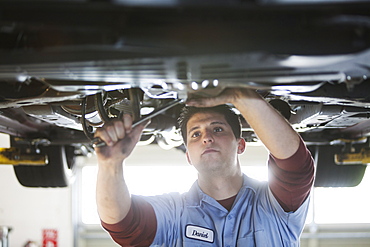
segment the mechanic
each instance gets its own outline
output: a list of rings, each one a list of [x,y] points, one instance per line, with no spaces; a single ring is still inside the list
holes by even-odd
[[[300,137],[283,117],[252,89],[225,89],[218,97],[209,98],[191,99],[187,101],[188,106],[180,118],[181,131],[187,148],[186,155],[188,162],[198,170],[198,179],[186,194],[172,193],[149,197],[130,195],[123,176],[123,162],[129,156],[139,139],[145,124],[132,128],[132,119],[130,115],[124,115],[122,119],[113,121],[100,128],[95,134],[108,145],[96,149],[98,161],[97,194],[98,210],[102,225],[116,242],[122,246],[253,246],[299,246],[299,238],[304,226],[308,208],[310,191],[314,178],[314,167],[312,158],[304,143]],[[268,182],[260,182],[243,175],[237,155],[244,153],[246,142],[241,136],[240,123],[237,115],[225,105],[230,102],[241,113],[270,153],[268,162],[269,176]]]

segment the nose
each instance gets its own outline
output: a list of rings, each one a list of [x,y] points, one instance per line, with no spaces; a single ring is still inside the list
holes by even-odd
[[[203,143],[205,144],[214,142],[214,139],[212,133],[210,131],[206,131],[203,137]]]

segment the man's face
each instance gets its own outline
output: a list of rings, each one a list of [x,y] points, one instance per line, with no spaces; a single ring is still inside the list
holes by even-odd
[[[236,165],[237,163],[237,155],[243,152],[245,148],[245,143],[243,139],[236,139],[234,135],[231,127],[227,122],[222,114],[211,112],[206,113],[196,113],[190,118],[187,124],[187,157],[190,164],[195,166],[196,169],[201,173],[202,171],[207,172],[225,169],[226,167]]]

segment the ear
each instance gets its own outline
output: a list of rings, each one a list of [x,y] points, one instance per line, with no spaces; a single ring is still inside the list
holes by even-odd
[[[246,148],[246,142],[244,138],[239,138],[238,143],[238,150],[237,150],[238,152],[236,153],[240,154],[244,153],[244,152]]]
[[[187,150],[186,152],[186,157],[189,164],[192,165],[188,152]]]

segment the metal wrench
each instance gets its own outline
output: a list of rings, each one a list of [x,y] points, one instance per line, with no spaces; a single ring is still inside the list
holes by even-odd
[[[144,116],[137,121],[132,124],[132,126],[133,128],[146,121],[162,113],[176,105],[181,103],[185,101],[181,99],[176,99],[155,110],[151,113],[147,115]],[[103,141],[98,137],[92,140],[92,144],[94,148],[106,146],[106,143]]]

